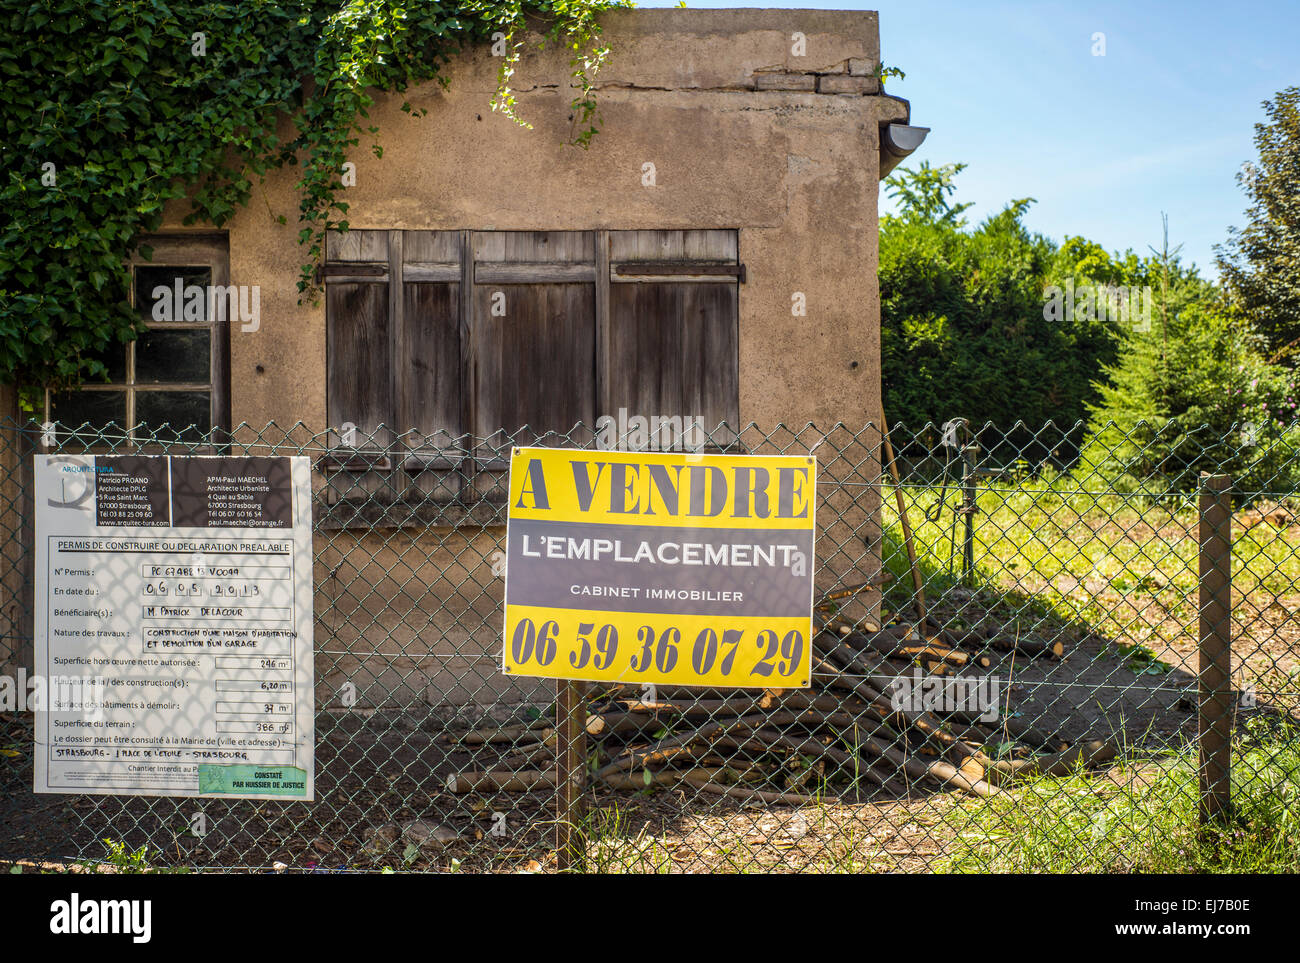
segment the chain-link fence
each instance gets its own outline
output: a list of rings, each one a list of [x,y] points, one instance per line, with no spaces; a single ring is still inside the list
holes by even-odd
[[[315,802],[32,794],[33,716],[0,713],[0,858],[58,862],[105,858],[110,843],[160,866],[303,871],[580,869],[617,872],[848,871],[1297,869],[1300,699],[1300,521],[1296,512],[1300,428],[1214,430],[972,427],[958,421],[941,426],[785,427],[711,433],[704,452],[811,454],[818,460],[814,680],[810,690],[718,690],[549,682],[501,674],[507,461],[512,444],[595,447],[599,430],[454,439],[405,436],[387,445],[275,425],[202,438],[164,431],[46,431],[37,425],[0,427],[0,555],[4,568],[0,653],[11,675],[32,660],[34,453],[306,454],[313,464],[316,723]]]

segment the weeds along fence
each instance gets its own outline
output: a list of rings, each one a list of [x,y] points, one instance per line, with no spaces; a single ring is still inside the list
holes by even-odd
[[[455,439],[402,436],[399,444],[340,446],[337,435],[272,425],[211,436],[165,429],[70,431],[9,423],[0,428],[0,655],[9,679],[33,667],[33,505],[48,494],[31,488],[33,454],[125,453],[307,455],[312,463],[317,795],[313,803],[209,798],[33,794],[33,715],[0,713],[0,859],[45,862],[96,860],[229,871],[750,871],[1175,870],[1209,866],[1297,869],[1300,699],[1300,540],[1293,427],[1264,436],[1248,426],[1229,431],[968,425],[959,421],[940,426],[786,427],[711,433],[704,452],[811,455],[817,458],[814,663],[810,689],[712,690],[530,680],[501,674],[507,462],[512,444],[594,448],[597,430]],[[698,640],[680,639],[683,660]]]

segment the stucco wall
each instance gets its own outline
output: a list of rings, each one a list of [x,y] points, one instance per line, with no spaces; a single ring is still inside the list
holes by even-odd
[[[380,96],[371,113],[385,151],[377,160],[364,142],[353,152],[357,184],[345,192],[351,228],[542,230],[736,228],[748,282],[740,286],[740,422],[862,426],[880,421],[880,372],[877,237],[878,124],[904,118],[899,102],[879,96],[874,71],[879,59],[877,19],[872,12],[740,10],[658,10],[612,13],[603,21],[614,58],[597,83],[603,127],[588,151],[565,144],[571,133],[567,59],[557,50],[527,53],[516,77],[518,111],[531,130],[489,109],[500,62],[484,48],[451,64],[449,89],[430,84],[400,96]],[[429,655],[449,647],[495,653],[500,583],[488,570],[500,530],[430,534],[421,547],[394,533],[372,535],[352,552],[345,534],[318,543],[321,700],[333,702],[343,679],[356,681],[365,703],[380,702],[399,679],[401,691],[451,692],[467,664]],[[327,426],[324,305],[298,305],[297,199],[292,169],[273,173],[229,226],[232,283],[261,288],[261,329],[231,334],[232,423]],[[822,536],[829,550],[818,584],[839,584],[875,573],[875,492],[837,493],[838,522]],[[365,612],[352,618],[323,594],[332,557],[342,566],[334,580],[376,584]],[[454,574],[485,587],[469,614],[437,593],[440,568],[467,563]],[[412,601],[410,585],[386,575],[395,565],[424,589]],[[403,99],[429,112],[420,119],[400,111]],[[643,163],[655,165],[656,185],[642,186]],[[796,291],[806,300],[806,316],[791,315]],[[872,468],[856,468],[850,481],[869,480]],[[178,204],[168,223],[178,227],[186,208]],[[869,461],[863,448],[840,465]],[[465,620],[479,625],[472,641],[463,634]]]
[[[482,49],[451,64],[449,90],[433,84],[408,92],[407,101],[430,112],[420,119],[401,112],[401,96],[381,96],[372,112],[385,153],[377,160],[364,142],[353,152],[358,184],[344,192],[352,228],[543,230],[596,229],[738,228],[748,280],[740,289],[740,418],[761,423],[874,421],[879,409],[879,304],[876,284],[878,124],[903,115],[898,102],[880,96],[864,65],[879,61],[876,16],[873,12],[654,10],[610,14],[604,28],[615,53],[597,87],[604,126],[588,151],[569,145],[568,64],[556,50],[527,54],[516,78],[519,113],[534,129],[525,129],[489,108],[499,62]],[[229,225],[232,283],[261,286],[262,324],[257,332],[231,334],[233,423],[297,422],[325,427],[324,304],[299,305],[296,283],[301,262],[293,168],[273,173]],[[761,84],[799,86],[851,81],[866,93],[835,94],[755,87]],[[807,317],[791,316],[793,292],[805,294]],[[656,187],[641,186],[642,164],[656,166]],[[791,56],[792,35],[804,33],[807,54]],[[186,205],[177,203],[167,226],[179,229]]]

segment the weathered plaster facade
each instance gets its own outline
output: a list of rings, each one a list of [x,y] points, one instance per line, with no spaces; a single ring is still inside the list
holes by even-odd
[[[377,160],[364,143],[354,153],[358,183],[345,192],[351,228],[542,230],[737,228],[748,280],[740,289],[740,420],[761,425],[879,421],[879,303],[876,281],[879,124],[906,116],[901,102],[879,95],[874,73],[880,55],[874,12],[649,10],[609,14],[603,29],[615,53],[596,86],[604,125],[588,151],[570,145],[569,66],[559,51],[526,54],[517,76],[518,111],[531,130],[490,109],[499,61],[483,49],[452,64],[448,90],[432,84],[409,92],[406,100],[429,115],[416,119],[400,111],[401,96],[381,96],[371,113],[385,156]],[[233,284],[261,285],[262,325],[256,333],[231,335],[232,422],[326,425],[324,304],[299,305],[296,282],[303,253],[297,242],[295,171],[275,172],[228,226]],[[791,315],[793,293],[806,296],[807,317]],[[641,186],[644,163],[655,164],[655,187]],[[792,36],[805,36],[805,55],[792,55]],[[185,205],[178,204],[171,221],[178,230]],[[289,223],[274,224],[267,206]]]
[[[363,142],[355,151],[356,185],[344,191],[352,229],[590,230],[735,229],[747,276],[739,291],[739,408],[741,424],[832,427],[838,421],[857,429],[881,421],[877,222],[880,124],[906,121],[906,104],[878,92],[878,16],[871,12],[682,9],[609,13],[602,23],[614,56],[596,83],[603,127],[587,151],[571,145],[569,65],[562,51],[527,52],[515,79],[519,114],[532,130],[490,110],[500,61],[483,48],[451,64],[448,89],[432,83],[399,96],[379,96],[370,116],[385,150],[378,160]],[[318,704],[336,704],[344,680],[357,685],[362,705],[419,700],[427,687],[443,701],[478,702],[493,688],[507,699],[535,694],[499,677],[501,579],[490,570],[504,530],[491,526],[440,531],[399,529],[317,535]],[[227,226],[231,284],[260,287],[261,327],[249,334],[232,325],[230,349],[232,425],[327,428],[325,303],[300,304],[296,284],[305,250],[298,245],[296,170],[274,171]],[[825,588],[875,575],[879,567],[875,489],[838,489],[823,512],[838,514],[820,533],[818,584]],[[859,444],[854,454],[823,470],[843,481],[874,481],[873,446]],[[169,212],[167,229],[181,231],[186,203]],[[428,115],[415,118],[399,110],[404,98]],[[804,296],[806,316],[791,313],[796,291]],[[645,164],[655,165],[654,186],[643,185]]]

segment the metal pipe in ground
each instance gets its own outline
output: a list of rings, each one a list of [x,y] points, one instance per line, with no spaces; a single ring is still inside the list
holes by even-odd
[[[961,448],[963,501],[961,512],[964,517],[963,568],[962,581],[968,587],[974,587],[974,519],[978,511],[976,487],[976,460],[978,456],[979,447],[971,442]]]

